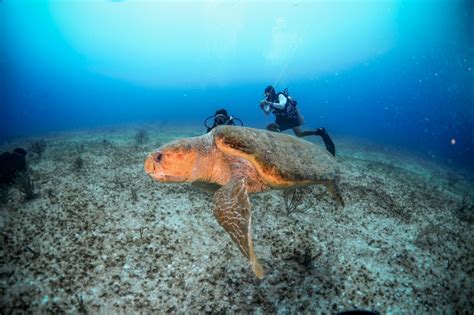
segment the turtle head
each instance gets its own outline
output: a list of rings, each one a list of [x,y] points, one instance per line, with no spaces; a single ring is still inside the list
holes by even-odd
[[[151,154],[146,158],[144,166],[146,173],[156,181],[165,182],[183,182],[192,181],[192,175],[197,153],[190,140],[191,139],[181,139],[162,146],[155,152]]]

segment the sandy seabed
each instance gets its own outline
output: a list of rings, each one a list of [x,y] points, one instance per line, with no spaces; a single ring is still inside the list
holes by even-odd
[[[94,314],[129,313],[244,313],[267,314],[320,313],[329,314],[352,309],[363,309],[392,314],[474,313],[474,242],[472,202],[467,194],[473,191],[472,176],[457,170],[448,170],[409,155],[358,140],[335,137],[341,171],[340,186],[346,206],[339,209],[324,188],[316,186],[307,190],[301,207],[289,213],[281,191],[251,195],[255,251],[267,273],[263,280],[256,279],[244,258],[212,215],[212,196],[185,184],[161,184],[153,181],[143,172],[143,162],[146,156],[160,145],[176,138],[202,134],[202,127],[130,126],[43,136],[47,146],[42,158],[29,154],[27,159],[38,197],[28,200],[13,186],[1,205],[0,236],[0,313],[89,313]],[[4,144],[3,151],[26,145],[34,139],[30,138]],[[139,128],[147,130],[149,138],[142,144],[136,144],[135,135]],[[74,162],[79,156],[85,162],[80,169]],[[315,145],[321,145],[319,138],[314,138]]]

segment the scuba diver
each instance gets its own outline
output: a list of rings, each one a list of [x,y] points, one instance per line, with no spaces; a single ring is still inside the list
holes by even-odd
[[[17,172],[25,171],[27,167],[26,162],[26,158],[27,152],[22,148],[16,148],[11,152],[5,152],[0,155],[0,184],[12,184],[16,176]]]
[[[264,92],[265,99],[260,102],[260,107],[267,116],[271,111],[276,117],[275,122],[268,125],[267,130],[279,132],[291,129],[297,137],[303,137],[312,135],[321,136],[325,144],[326,148],[331,154],[335,156],[335,147],[333,142],[325,129],[321,127],[316,130],[303,131],[300,127],[304,124],[304,120],[297,106],[297,101],[290,96],[287,89],[277,94],[273,86],[268,86]]]
[[[236,122],[237,122],[242,126],[243,126],[243,122],[238,118],[233,116],[228,115],[227,110],[223,109],[220,109],[216,110],[215,114],[205,119],[204,124],[207,129],[206,133],[210,132],[211,130],[219,125],[236,125],[235,121]],[[213,119],[213,124],[209,125],[210,121],[208,120]]]

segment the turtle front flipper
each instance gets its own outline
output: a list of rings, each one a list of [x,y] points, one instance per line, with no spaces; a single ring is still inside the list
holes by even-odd
[[[258,278],[262,278],[264,274],[263,268],[257,260],[254,250],[253,245],[251,229],[251,205],[248,196],[244,178],[232,181],[218,189],[214,195],[214,214],[220,225],[228,232],[232,239],[238,246],[240,250],[249,260],[253,271]]]

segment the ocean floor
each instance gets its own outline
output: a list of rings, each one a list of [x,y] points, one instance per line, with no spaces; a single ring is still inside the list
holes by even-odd
[[[287,209],[283,190],[251,195],[255,251],[267,274],[261,281],[255,277],[243,256],[214,218],[212,211],[212,196],[185,184],[162,184],[152,181],[143,171],[144,158],[161,144],[176,138],[203,134],[203,127],[132,126],[56,134],[43,137],[47,147],[41,157],[31,153],[27,157],[36,196],[29,200],[14,186],[2,195],[0,229],[0,314],[19,313],[192,313],[335,313],[346,310],[361,309],[393,314],[474,313],[474,242],[473,177],[460,170],[449,170],[392,148],[381,147],[360,139],[335,137],[341,170],[340,186],[346,206],[339,209],[324,188],[317,186],[299,191],[303,202],[295,209]],[[2,151],[24,146],[37,139],[25,138],[3,145]],[[142,127],[149,136],[137,142],[136,133]],[[314,137],[315,145],[321,145],[320,140]]]

